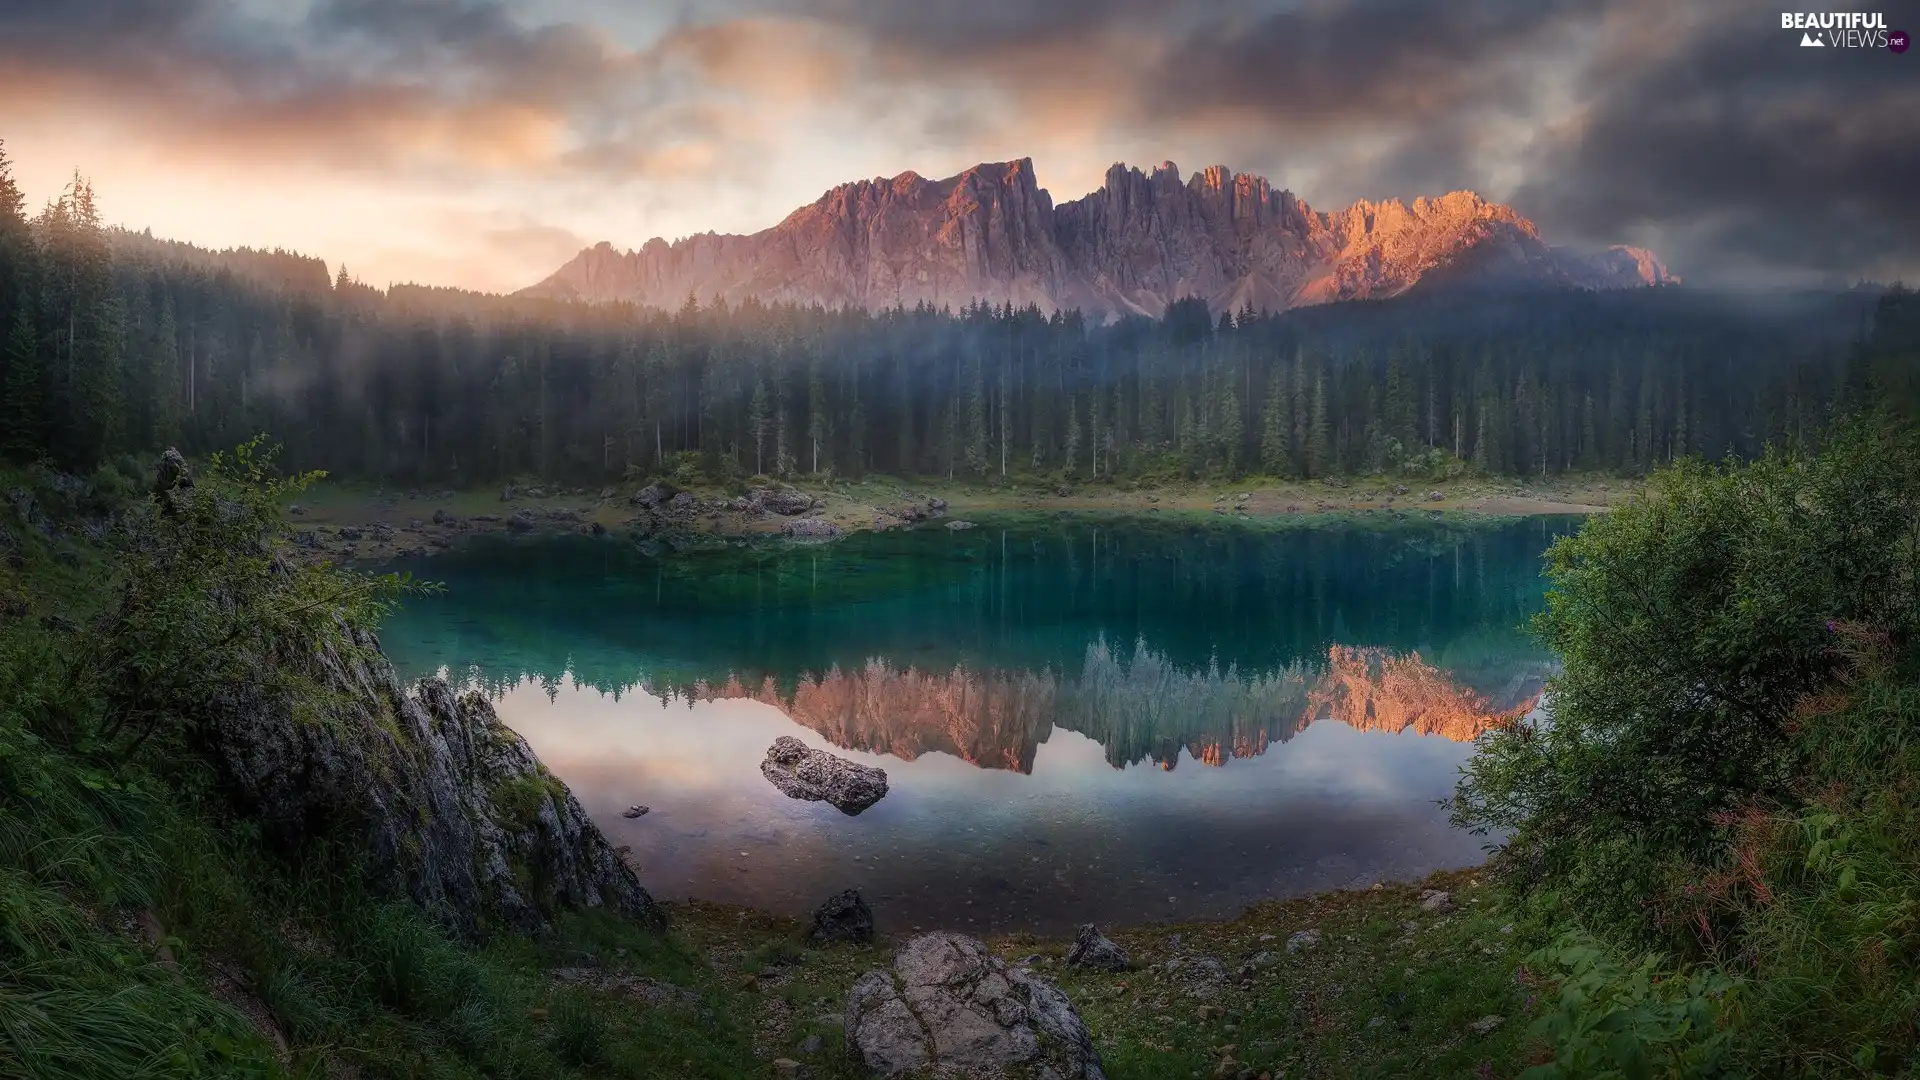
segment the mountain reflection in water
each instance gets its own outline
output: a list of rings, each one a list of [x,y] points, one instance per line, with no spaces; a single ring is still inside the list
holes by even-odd
[[[630,845],[656,895],[740,903],[800,915],[842,887],[861,888],[883,929],[1063,930],[1086,920],[1127,922],[1230,915],[1254,900],[1400,878],[1479,861],[1485,839],[1453,830],[1441,805],[1481,731],[1536,707],[1551,661],[1518,628],[1540,604],[1539,552],[1573,521],[1340,523],[1276,530],[1078,518],[852,536],[827,547],[765,547],[663,556],[611,538],[492,539],[396,567],[447,584],[446,592],[413,600],[383,628],[383,644],[405,676],[435,674],[484,689],[617,844]],[[767,747],[782,734],[889,773],[890,794],[857,817],[783,796],[758,771]],[[635,802],[653,809],[634,821],[620,817]]]
[[[1516,672],[1495,698],[1461,685],[1414,654],[1396,655],[1379,648],[1332,646],[1324,663],[1299,662],[1272,673],[1243,676],[1233,669],[1184,672],[1140,641],[1128,662],[1121,663],[1104,641],[1091,645],[1077,681],[1042,672],[976,672],[957,667],[944,675],[897,668],[880,658],[850,672],[834,668],[821,677],[803,677],[791,692],[784,692],[771,677],[750,688],[734,677],[718,687],[700,682],[685,692],[698,701],[749,699],[771,705],[835,745],[910,761],[928,752],[942,752],[983,768],[1032,773],[1036,749],[1057,726],[1097,741],[1115,768],[1149,761],[1170,771],[1184,753],[1211,767],[1262,754],[1273,743],[1287,741],[1316,720],[1333,719],[1359,731],[1408,732],[1470,742],[1490,726],[1525,714],[1537,704],[1548,670],[1544,663]]]

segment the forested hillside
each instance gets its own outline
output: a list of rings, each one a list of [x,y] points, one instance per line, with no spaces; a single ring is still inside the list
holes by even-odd
[[[310,258],[279,252],[211,252],[103,226],[91,186],[81,178],[31,218],[0,157],[1,446],[16,460],[48,455],[71,469],[164,444],[204,453],[266,430],[285,445],[287,464],[388,482],[479,483],[519,474],[585,482],[667,470],[692,452],[707,475],[1036,475],[1098,479],[1260,475],[1308,477],[1387,470],[1429,476],[1471,465],[1487,473],[1640,472],[1688,453],[1748,455],[1821,426],[1842,399],[1874,396],[1860,345],[1882,296],[1876,289],[1738,300],[1680,289],[1429,296],[1212,319],[1198,300],[1175,303],[1163,318],[1106,323],[1004,307],[880,312],[716,305],[691,296],[677,312],[508,298],[404,285],[382,292]]]

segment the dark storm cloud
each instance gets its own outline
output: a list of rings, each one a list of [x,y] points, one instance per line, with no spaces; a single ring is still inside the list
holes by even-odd
[[[1776,11],[1725,2],[1701,8],[1682,26],[1652,7],[1636,8],[1649,32],[1597,57],[1583,81],[1583,114],[1567,130],[1546,141],[1517,200],[1570,233],[1595,241],[1645,226],[1668,247],[1670,261],[1700,266],[1710,276],[1752,281],[1916,275],[1920,261],[1920,62],[1882,49],[1802,49],[1797,33],[1780,29]],[[1901,29],[1898,12],[1887,12],[1891,27]]]
[[[245,156],[318,156],[335,165],[375,169],[427,158],[459,166],[523,166],[592,159],[592,143],[643,140],[678,71],[674,56],[623,47],[587,26],[527,23],[493,0],[323,0],[274,13],[233,0],[7,0],[0,4],[0,100],[23,109],[39,101],[147,125],[193,147]]]
[[[1296,169],[1339,191],[1409,195],[1455,187],[1488,188],[1495,164],[1510,171],[1510,198],[1554,240],[1599,244],[1635,239],[1656,245],[1683,272],[1726,281],[1916,273],[1920,256],[1920,60],[1873,49],[1801,50],[1774,10],[1732,0],[1457,0],[1443,5],[1401,0],[1321,0],[1174,5],[1132,0],[1072,0],[1050,5],[1004,0],[935,0],[909,5],[870,0],[777,0],[781,7],[840,22],[907,56],[894,68],[945,78],[970,69],[988,73],[1002,91],[1052,98],[1063,89],[1049,61],[1069,66],[1083,92],[1108,103],[1108,125],[1143,147],[1158,138],[1210,145],[1217,159],[1248,168]],[[1115,45],[1145,34],[1160,43],[1144,55]],[[1920,26],[1920,12],[1887,12],[1894,25]]]
[[[1230,0],[1185,4],[1148,0],[692,0],[654,41],[619,43],[589,24],[555,20],[545,0],[324,0],[287,10],[241,0],[0,0],[0,114],[38,100],[73,102],[242,159],[268,154],[322,156],[331,164],[377,169],[430,160],[448,168],[510,168],[603,178],[766,174],[766,147],[812,129],[765,130],[768,115],[852,116],[895,145],[1035,156],[1044,171],[1064,147],[1124,152],[1141,165],[1176,152],[1293,181],[1317,205],[1469,187],[1512,201],[1556,242],[1647,242],[1689,277],[1768,279],[1913,273],[1920,253],[1920,59],[1873,50],[1801,50],[1773,11],[1738,0]]]

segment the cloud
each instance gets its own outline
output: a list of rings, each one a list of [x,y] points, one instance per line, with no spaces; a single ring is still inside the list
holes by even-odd
[[[529,201],[554,207],[565,230],[634,245],[649,235],[769,225],[834,182],[913,169],[932,176],[983,161],[1032,155],[1059,200],[1083,195],[1112,161],[1216,163],[1265,174],[1321,206],[1469,187],[1513,202],[1555,241],[1649,243],[1688,277],[1779,281],[1912,272],[1920,242],[1920,142],[1909,135],[1920,104],[1911,58],[1874,50],[1804,50],[1770,13],[1730,0],[1531,0],[1225,0],[1184,6],[1157,0],[687,0],[673,12],[649,7],[645,31],[577,0],[10,0],[0,4],[0,124],[30,113],[116,131],[170,156],[458,191],[524,214]]]
[[[1800,283],[1866,275],[1914,277],[1920,263],[1920,139],[1915,138],[1920,96],[1912,59],[1880,49],[1800,49],[1797,33],[1779,29],[1774,13],[1725,0],[1679,10],[1648,2],[1623,8],[1608,47],[1598,50],[1582,76],[1585,98],[1576,117],[1542,137],[1532,172],[1515,197],[1558,227],[1584,239],[1600,240],[1636,230],[1657,238],[1677,264],[1695,264],[1728,281]]]

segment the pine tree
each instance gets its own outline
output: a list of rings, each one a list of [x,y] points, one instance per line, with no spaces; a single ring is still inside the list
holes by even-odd
[[[6,375],[4,400],[0,400],[0,453],[15,461],[30,461],[40,456],[46,445],[47,428],[45,411],[47,375],[37,336],[25,306],[17,308],[5,345]]]
[[[748,413],[748,428],[754,448],[754,471],[756,475],[764,475],[764,453],[773,422],[772,409],[764,376],[755,378],[755,386]]]
[[[1329,475],[1333,467],[1334,457],[1328,422],[1326,380],[1324,375],[1318,375],[1314,379],[1310,420],[1307,435],[1307,474],[1311,479]]]
[[[1285,390],[1284,376],[1277,370],[1269,382],[1267,401],[1263,411],[1260,454],[1260,466],[1263,473],[1275,477],[1287,475],[1290,471],[1288,460],[1287,433],[1288,419],[1291,409]]]

